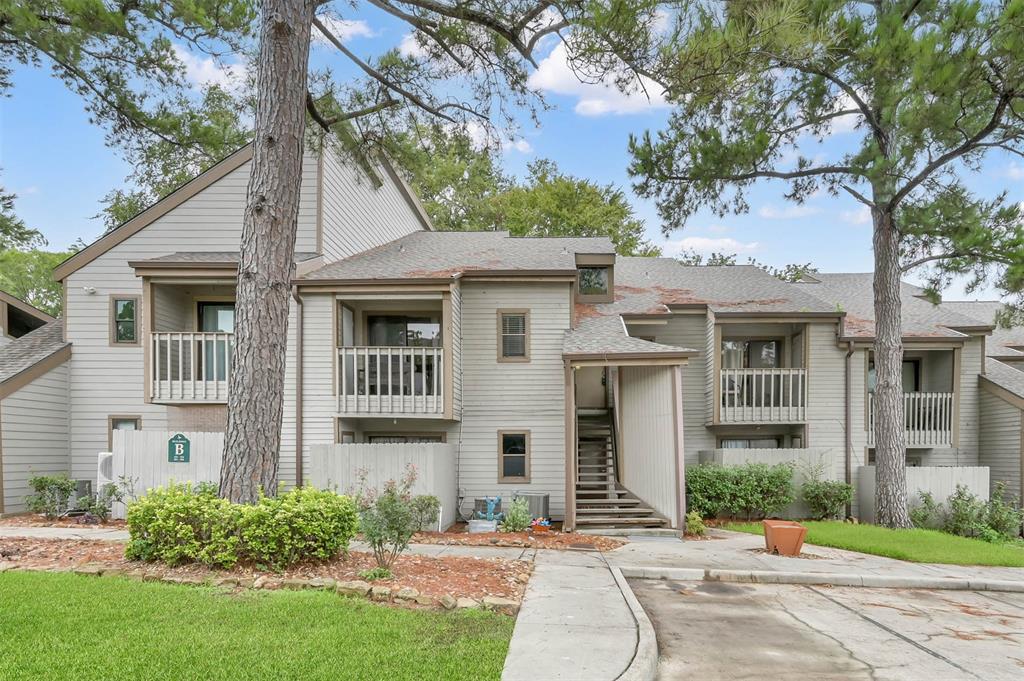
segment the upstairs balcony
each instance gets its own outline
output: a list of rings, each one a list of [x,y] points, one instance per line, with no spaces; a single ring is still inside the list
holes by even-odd
[[[950,447],[953,443],[954,392],[911,392],[903,394],[905,433],[907,447],[919,448]],[[868,393],[868,445],[873,447],[875,438],[874,431],[874,393]]]
[[[234,341],[234,334],[226,332],[154,332],[149,336],[150,350],[150,394],[153,401],[163,403],[226,403]]]
[[[721,396],[720,423],[783,422],[800,422],[806,419],[807,372],[805,368],[726,368],[719,371],[719,388]]]
[[[445,408],[444,348],[439,347],[371,346],[353,346],[338,348],[338,412],[344,414],[363,414],[442,415]]]

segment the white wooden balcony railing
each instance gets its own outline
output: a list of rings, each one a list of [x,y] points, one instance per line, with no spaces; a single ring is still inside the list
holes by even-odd
[[[906,443],[908,447],[946,447],[952,444],[954,392],[911,392],[903,394]],[[874,445],[874,393],[868,393],[868,445]]]
[[[800,422],[806,419],[806,368],[726,368],[720,370],[719,385],[721,398],[720,423],[785,422]]]
[[[161,402],[222,403],[227,401],[231,362],[234,341],[232,333],[168,332],[151,333],[149,339],[151,396],[154,401]]]
[[[439,347],[360,347],[338,348],[338,412],[353,414],[390,414],[437,415],[444,413],[444,392],[443,349]]]

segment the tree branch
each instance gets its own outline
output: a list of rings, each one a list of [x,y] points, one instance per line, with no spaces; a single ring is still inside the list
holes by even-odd
[[[789,180],[831,174],[862,174],[854,168],[847,166],[824,166],[816,168],[810,168],[794,171],[776,171],[762,170],[730,175],[719,175],[713,179],[733,182],[764,178]],[[699,178],[694,176],[668,175],[664,179],[675,181],[691,182]]]
[[[464,69],[469,68],[465,61],[458,56],[454,52],[438,35],[435,30],[436,23],[403,11],[382,0],[367,0],[373,5],[390,14],[401,19],[429,37],[457,64]]]
[[[914,268],[932,261],[972,257],[1005,264],[1008,265],[1013,264],[1012,259],[1004,257],[991,253],[982,253],[974,251],[955,251],[930,255],[912,261],[901,266],[901,272],[905,273]]]

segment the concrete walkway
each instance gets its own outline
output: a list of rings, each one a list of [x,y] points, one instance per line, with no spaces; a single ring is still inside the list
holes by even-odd
[[[772,555],[757,551],[764,548],[763,536],[720,530],[710,530],[711,539],[700,541],[655,537],[630,537],[630,544],[605,554],[609,564],[622,568],[629,577],[636,568],[664,568],[710,570],[727,570],[824,574],[862,575],[880,577],[935,578],[1000,580],[1024,583],[1024,568],[949,565],[906,562],[889,558],[824,547],[805,545],[802,551],[813,558],[795,558]]]
[[[602,554],[543,550],[537,552],[534,573],[530,581],[518,616],[502,676],[503,681],[532,681],[536,679],[584,679],[596,681],[619,679],[629,667],[637,653],[639,638],[637,621]]]
[[[0,526],[0,538],[11,537],[42,539],[102,540],[113,541],[128,541],[129,533],[125,530],[121,530],[88,526],[84,525],[80,527],[13,526]]]

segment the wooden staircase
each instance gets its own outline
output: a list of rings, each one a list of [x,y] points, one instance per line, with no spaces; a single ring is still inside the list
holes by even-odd
[[[617,444],[613,427],[613,412],[606,409],[578,409],[577,414],[577,451],[576,526],[581,529],[596,528],[653,527],[668,527],[669,521],[627,489],[619,482],[616,470]]]

